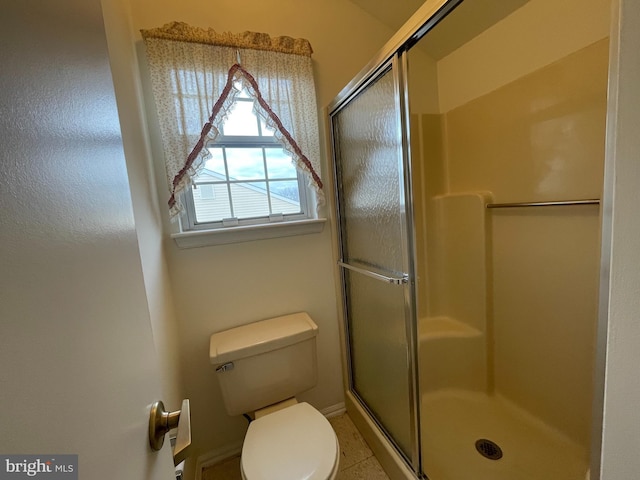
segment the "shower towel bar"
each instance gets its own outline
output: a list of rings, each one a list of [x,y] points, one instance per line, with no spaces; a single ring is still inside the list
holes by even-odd
[[[368,270],[353,266],[343,262],[338,262],[338,265],[346,269],[351,270],[370,277],[379,280],[389,283],[399,285],[404,284],[408,282],[408,276],[404,275],[401,277],[395,277],[384,275]]]
[[[527,207],[550,206],[557,206],[580,205],[587,205],[600,204],[600,199],[587,199],[585,200],[554,201],[544,202],[533,202],[511,203],[497,203],[487,204],[485,208],[506,208]]]

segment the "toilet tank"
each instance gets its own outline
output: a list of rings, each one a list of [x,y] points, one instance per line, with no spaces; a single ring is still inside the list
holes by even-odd
[[[260,321],[213,334],[210,339],[210,361],[216,367],[216,376],[220,384],[227,414],[234,415],[251,412],[292,397],[316,385],[317,377],[316,337],[319,329],[306,312],[292,314]]]

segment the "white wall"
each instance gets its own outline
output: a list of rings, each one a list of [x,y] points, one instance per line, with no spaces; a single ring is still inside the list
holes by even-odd
[[[604,205],[602,290],[601,295],[601,328],[599,340],[599,374],[606,368],[601,473],[600,480],[635,480],[640,472],[640,457],[637,452],[640,441],[640,416],[637,409],[640,404],[640,376],[637,369],[640,364],[640,261],[640,217],[637,212],[640,201],[640,137],[637,132],[640,121],[640,58],[637,53],[640,43],[640,4],[631,0],[614,1],[614,19],[611,36],[611,60]],[[593,460],[593,472],[599,471],[599,458]],[[599,400],[595,405],[596,412],[600,410],[602,404]],[[599,439],[594,442],[596,449]]]
[[[150,479],[169,478],[173,469],[169,448],[153,454],[148,445],[149,405],[162,394],[152,334],[117,111],[109,67],[100,0],[25,0],[18,2],[2,2],[0,21],[0,113],[0,205],[0,431],[1,454],[78,455],[80,475],[99,480],[119,478]]]
[[[150,153],[148,148],[146,127],[142,113],[143,109],[140,100],[140,87],[137,77],[130,75],[131,70],[137,68],[137,58],[135,52],[127,2],[123,0],[103,0],[102,4],[110,56],[111,69],[116,91],[119,115],[131,192],[138,243],[142,264],[147,300],[152,324],[153,336],[163,383],[163,401],[167,409],[175,410],[180,408],[184,393],[184,387],[181,375],[178,347],[178,327],[168,269],[163,247],[162,222],[153,174]]]
[[[323,233],[227,245],[181,250],[165,235],[167,258],[178,319],[180,343],[179,347],[186,395],[192,401],[193,445],[192,455],[197,456],[238,444],[243,437],[247,422],[241,417],[229,417],[224,409],[214,369],[208,362],[208,340],[211,333],[277,315],[306,310],[318,324],[321,332],[318,338],[320,366],[318,387],[301,396],[321,409],[343,402],[343,387],[331,229],[328,225]],[[184,21],[192,25],[223,31],[240,32],[249,30],[309,39],[314,49],[313,59],[319,109],[329,103],[340,90],[368,61],[393,33],[347,0],[300,3],[292,0],[251,1],[240,4],[231,0],[223,0],[207,7],[200,0],[174,1],[131,0],[131,22],[135,35],[135,47],[139,55],[145,55],[138,30],[157,27],[172,21]],[[156,122],[151,108],[148,120],[161,211],[166,203],[167,196]],[[118,95],[138,72],[130,64],[128,74],[115,79]],[[329,163],[323,150],[323,178],[330,189]],[[112,57],[127,57],[126,42],[110,52]],[[140,134],[132,142],[133,148],[143,151],[144,136]],[[134,188],[144,192],[147,187],[139,182]],[[139,94],[137,100],[126,97],[129,104],[139,103]],[[170,230],[164,210],[165,231]]]

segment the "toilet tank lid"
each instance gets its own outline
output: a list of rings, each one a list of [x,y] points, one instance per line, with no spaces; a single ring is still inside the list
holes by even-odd
[[[217,365],[256,355],[297,343],[316,336],[318,332],[318,327],[305,311],[297,313],[269,319],[256,322],[213,334],[210,338],[210,360],[212,364]]]

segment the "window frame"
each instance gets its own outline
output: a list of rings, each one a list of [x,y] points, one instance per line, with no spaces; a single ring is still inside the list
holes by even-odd
[[[192,222],[195,217],[195,207],[192,194],[193,190],[193,185],[181,192],[184,209],[178,218],[179,224],[179,232],[171,235],[180,249],[230,244],[284,237],[322,233],[327,218],[319,218],[317,213],[311,206],[315,204],[315,200],[313,192],[306,182],[306,177],[296,168],[296,174],[298,181],[298,194],[302,213],[290,214],[284,214],[278,218],[261,217],[239,221],[237,225],[219,225],[213,228],[211,224],[219,224],[223,222]],[[215,142],[210,142],[206,147],[222,145],[236,147],[241,143],[243,147],[266,145],[270,148],[283,148],[282,144],[275,137],[240,137],[244,141],[236,142],[238,137],[219,135]],[[273,139],[265,142],[264,138]]]
[[[277,212],[262,216],[238,218],[234,217],[213,221],[198,221],[193,191],[194,187],[198,182],[194,182],[181,193],[184,207],[181,217],[182,231],[213,230],[231,228],[235,226],[266,225],[276,222],[284,222],[309,219],[310,215],[308,206],[312,204],[303,174],[294,166],[296,178],[291,177],[288,181],[297,180],[300,211],[295,213],[287,213]],[[259,181],[264,181],[267,187],[266,200],[271,212],[271,200],[268,186],[270,182],[266,159],[265,149],[270,148],[284,150],[284,147],[275,135],[275,131],[267,127],[265,120],[252,110],[252,114],[256,127],[257,135],[225,135],[225,127],[224,122],[220,128],[220,132],[215,141],[208,142],[205,148],[222,148],[225,156],[225,171],[227,162],[224,150],[228,148],[244,148],[261,149],[264,165],[264,177]],[[249,183],[258,181],[258,179],[244,181],[231,179],[227,170],[225,181],[210,182],[214,184],[226,185],[228,198],[231,205],[233,204],[233,196],[231,192],[231,185],[235,183]],[[234,106],[240,103],[247,103],[254,104],[255,99],[249,96],[245,90],[241,90],[235,99]],[[264,129],[271,130],[271,134],[265,133]],[[283,179],[274,179],[274,183]]]
[[[267,225],[277,222],[290,222],[300,220],[305,220],[313,218],[308,205],[313,205],[309,189],[306,184],[306,178],[296,168],[296,180],[298,184],[298,192],[301,212],[288,214],[273,214],[265,216],[237,219],[232,225],[229,221],[225,226],[225,220],[209,222],[198,222],[196,217],[195,204],[193,196],[193,184],[182,193],[184,209],[181,216],[182,232],[205,230],[215,230],[231,228],[236,226]],[[220,134],[215,142],[208,143],[206,148],[216,147],[231,148],[283,148],[282,144],[274,137],[266,136],[261,137],[255,136],[225,136]],[[216,183],[229,185],[233,181],[222,181]],[[269,181],[267,172],[265,171],[265,182]]]

